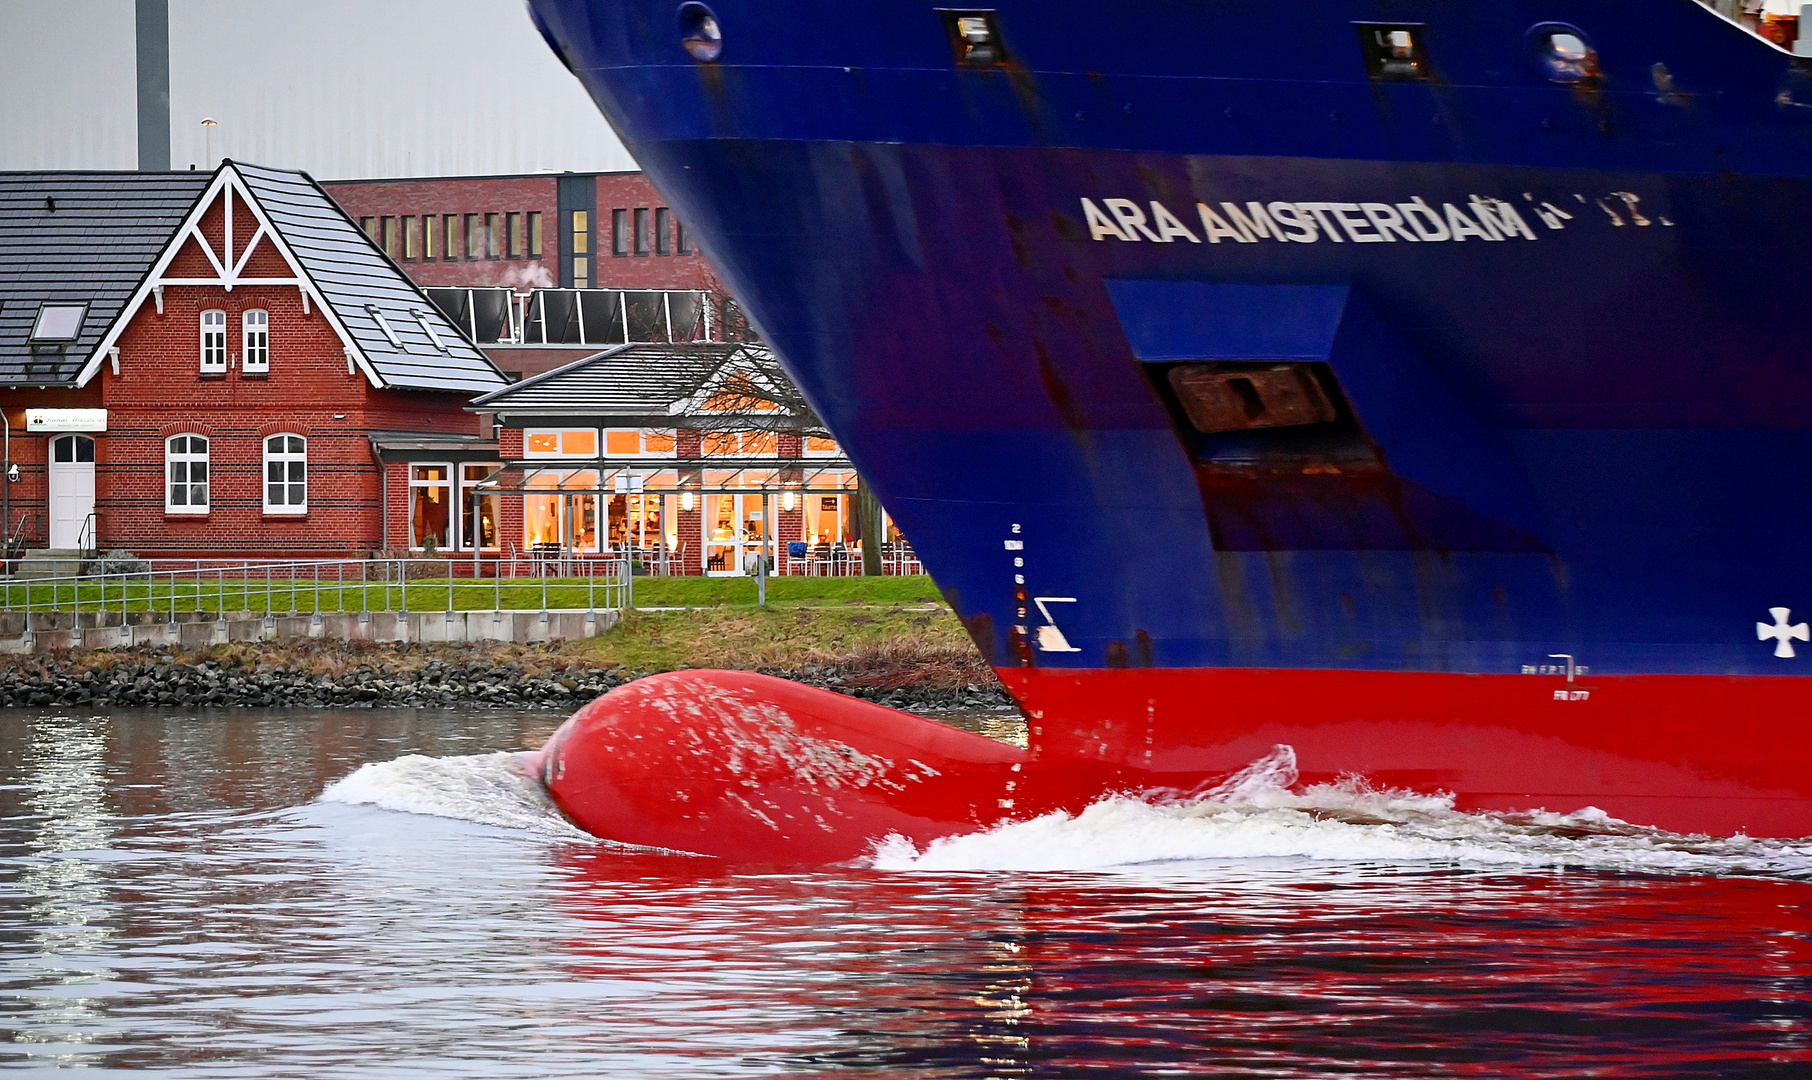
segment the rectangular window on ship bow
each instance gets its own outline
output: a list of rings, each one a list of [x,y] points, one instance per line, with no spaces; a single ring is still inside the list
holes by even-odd
[[[958,64],[971,67],[995,67],[1007,62],[1008,56],[1001,38],[996,12],[992,10],[961,10],[947,9],[942,11],[954,56]]]
[[[1428,79],[1428,67],[1423,45],[1424,26],[1417,24],[1390,24],[1360,23],[1358,28],[1369,74],[1373,79],[1396,81],[1415,81]]]

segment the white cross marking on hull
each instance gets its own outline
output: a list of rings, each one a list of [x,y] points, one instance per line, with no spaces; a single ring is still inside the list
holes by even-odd
[[[1772,638],[1778,641],[1773,655],[1780,658],[1790,658],[1796,655],[1792,640],[1807,641],[1812,639],[1807,622],[1789,625],[1790,608],[1775,607],[1768,609],[1775,620],[1774,626],[1757,621],[1756,627],[1758,640],[1766,641]]]

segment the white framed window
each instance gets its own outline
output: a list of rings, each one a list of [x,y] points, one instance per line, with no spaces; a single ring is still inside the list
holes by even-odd
[[[675,433],[673,429],[606,429],[602,432],[605,455],[611,457],[673,456],[675,447]]]
[[[485,464],[461,464],[460,469],[460,527],[458,547],[471,550],[475,543],[482,549],[496,549],[500,547],[500,495],[493,493],[495,478],[502,468],[501,463]]]
[[[549,457],[579,457],[592,458],[599,455],[599,429],[529,428],[524,430],[524,456],[528,458]]]
[[[410,548],[423,549],[432,546],[438,550],[453,547],[452,527],[456,519],[452,509],[452,465],[447,463],[425,464],[411,463],[409,485]]]
[[[269,325],[268,312],[261,309],[247,309],[242,316],[242,371],[250,373],[263,373],[269,371]]]
[[[264,511],[268,514],[304,514],[307,510],[307,438],[296,434],[280,433],[264,438]]]
[[[204,373],[224,373],[227,368],[226,333],[227,316],[225,310],[211,309],[200,313],[200,370]]]
[[[178,434],[166,440],[166,512],[173,514],[207,514],[209,510],[209,440],[206,436],[191,434]]]
[[[701,452],[706,456],[723,456],[728,455],[774,457],[778,455],[778,434],[771,431],[705,431],[701,437]]]

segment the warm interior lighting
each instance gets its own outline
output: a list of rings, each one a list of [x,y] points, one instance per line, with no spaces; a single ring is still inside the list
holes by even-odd
[[[690,492],[686,492],[682,494],[681,505],[682,510],[687,511],[692,511],[695,507],[694,495]]]
[[[797,498],[796,493],[787,490],[782,497],[782,509],[789,512],[795,510],[797,503]]]

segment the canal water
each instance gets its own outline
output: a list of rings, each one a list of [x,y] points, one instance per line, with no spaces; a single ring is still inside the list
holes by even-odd
[[[1440,799],[1363,788],[1287,789],[1262,761],[1235,791],[1201,804],[1101,803],[1076,818],[1029,821],[921,851],[889,844],[867,866],[808,873],[734,873],[710,860],[618,850],[572,831],[511,768],[512,754],[540,742],[560,718],[547,712],[371,710],[315,713],[238,711],[206,714],[0,712],[0,1068],[42,1074],[220,1077],[1145,1077],[1812,1077],[1812,846],[1779,842],[1698,840],[1626,828],[1589,810],[1514,820],[1453,813]],[[1010,738],[1009,719],[958,717],[967,726]]]

